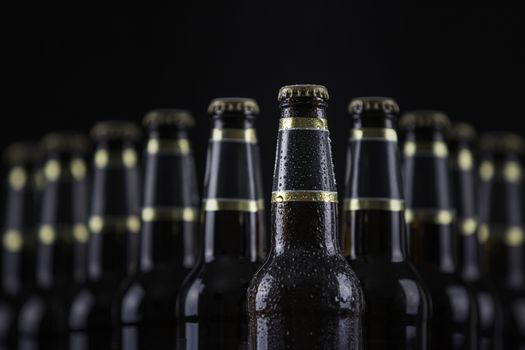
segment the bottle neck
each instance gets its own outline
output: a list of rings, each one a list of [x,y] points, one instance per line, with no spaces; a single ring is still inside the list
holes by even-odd
[[[456,268],[456,241],[454,233],[454,213],[450,194],[448,149],[442,130],[420,129],[417,133],[411,132],[407,134],[403,150],[404,156],[405,184],[407,209],[405,215],[410,228],[410,254],[412,259],[416,264],[438,269],[444,272],[453,272]]]
[[[525,260],[524,251],[525,237],[522,218],[523,170],[519,158],[514,155],[487,155],[480,161],[480,178],[481,182],[480,201],[480,239],[487,253],[487,260],[492,277],[497,281],[503,283],[508,286],[521,287],[525,284],[524,278],[525,274],[524,268]]]
[[[42,197],[41,213],[37,236],[37,258],[36,271],[37,283],[41,288],[60,287],[65,285],[68,281],[75,280],[75,263],[73,245],[78,244],[86,244],[88,236],[86,224],[87,214],[87,168],[85,160],[80,155],[62,154],[57,154],[48,158],[44,165],[45,184]]]
[[[198,215],[198,193],[196,183],[196,175],[193,155],[191,150],[188,136],[186,130],[165,127],[150,129],[149,138],[144,155],[145,160],[144,197],[142,215],[140,267],[142,271],[147,271],[156,266],[164,266],[169,265],[179,269],[188,268],[194,264],[195,258],[193,248],[193,243],[196,238],[196,231]]]
[[[343,231],[346,255],[352,260],[365,257],[386,259],[390,261],[403,261],[406,257],[406,237],[404,215],[405,206],[402,188],[400,158],[397,141],[398,137],[395,128],[395,116],[367,116],[363,118],[355,116],[350,138],[350,148],[352,164],[346,187],[343,208]]]
[[[133,144],[128,142],[114,141],[110,142],[100,142],[96,147],[94,158],[93,175],[93,183],[89,223],[90,236],[88,250],[88,278],[93,281],[106,276],[125,276],[128,261],[127,242],[132,235],[136,235],[140,230],[140,221],[138,215],[140,206],[139,189],[139,179],[138,156]]]
[[[35,223],[34,197],[35,193],[32,181],[32,170],[30,166],[25,164],[11,166],[8,170],[7,175],[7,181],[5,191],[5,216],[3,221],[3,225],[1,253],[1,287],[7,294],[14,295],[21,292],[22,283],[26,276],[27,270],[32,268],[24,265],[28,262],[23,260],[24,253],[29,253],[34,249],[33,234]]]
[[[482,274],[482,268],[479,244],[476,234],[478,226],[478,221],[476,201],[475,162],[471,144],[467,141],[457,140],[450,143],[451,147],[450,167],[451,171],[451,182],[453,199],[456,217],[456,230],[458,234],[458,268],[465,280],[475,280],[480,278]]]
[[[260,260],[262,247],[258,239],[264,229],[263,225],[264,215],[264,204],[260,186],[260,169],[257,140],[253,119],[242,114],[233,114],[217,116],[213,119],[208,151],[203,200],[204,259],[207,263],[221,256],[239,257],[254,261]]]
[[[289,250],[307,250],[331,255],[339,253],[339,247],[336,242],[337,232],[337,196],[326,115],[326,102],[302,98],[284,100],[281,104],[281,118],[279,122],[279,129],[272,192],[273,254],[280,255]]]

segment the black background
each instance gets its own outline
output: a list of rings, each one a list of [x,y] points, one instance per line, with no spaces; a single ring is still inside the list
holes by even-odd
[[[277,91],[280,86],[292,83],[319,83],[327,86],[331,95],[329,114],[336,170],[339,182],[343,179],[348,123],[346,108],[351,97],[366,95],[385,95],[395,97],[403,109],[428,108],[445,110],[452,118],[471,121],[480,129],[508,129],[520,131],[525,64],[524,21],[518,8],[483,7],[459,8],[427,6],[414,7],[402,2],[326,1],[309,4],[305,2],[254,2],[237,0],[228,3],[188,1],[159,5],[151,3],[117,8],[71,8],[46,4],[40,8],[20,5],[1,5],[0,22],[2,120],[0,147],[21,139],[38,139],[48,131],[64,129],[88,130],[94,122],[104,119],[129,119],[139,122],[148,109],[160,107],[189,108],[196,115],[198,124],[192,134],[201,184],[209,125],[206,109],[211,98],[222,96],[244,96],[258,99],[262,112],[258,124],[266,190],[270,190],[278,118]]]

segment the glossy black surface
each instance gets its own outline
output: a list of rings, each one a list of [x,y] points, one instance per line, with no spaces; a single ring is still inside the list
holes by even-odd
[[[266,261],[251,282],[248,292],[248,308],[250,319],[250,341],[253,349],[360,349],[362,345],[361,321],[364,304],[362,292],[357,278],[340,252],[337,229],[337,204],[322,202],[283,202],[272,204],[272,248]],[[328,131],[311,130],[288,130],[279,132],[273,187],[274,191],[313,190],[335,192],[335,184]],[[289,98],[281,104],[281,117],[326,117],[326,103],[322,98]]]
[[[259,266],[266,247],[264,227],[264,211],[252,212],[228,210],[208,211],[202,210],[203,251],[199,262],[184,282],[177,301],[177,344],[179,349],[247,349],[248,332],[246,306],[246,291],[251,278]],[[204,200],[218,198],[255,200],[262,199],[258,150],[256,144],[243,142],[222,140],[209,143],[205,183]],[[214,128],[243,129],[254,127],[254,115],[237,112],[225,112],[224,114],[214,115],[212,123]]]

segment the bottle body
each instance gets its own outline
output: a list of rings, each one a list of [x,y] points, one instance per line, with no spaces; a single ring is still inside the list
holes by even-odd
[[[361,321],[363,306],[362,292],[357,278],[341,254],[337,231],[337,197],[326,117],[326,93],[324,87],[295,86],[290,89],[282,87],[281,92],[285,95],[290,93],[293,97],[283,97],[281,104],[281,113],[272,197],[272,247],[267,260],[251,281],[248,293],[248,303],[251,347],[255,349],[356,349],[362,348]]]
[[[184,282],[177,301],[177,341],[180,349],[247,349],[247,332],[246,291],[250,280],[260,264],[262,252],[265,248],[260,239],[265,236],[262,220],[264,212],[260,182],[260,168],[256,135],[254,127],[254,116],[259,111],[252,99],[216,99],[210,106],[213,116],[205,178],[205,189],[202,204],[201,214],[204,243],[201,258]]]
[[[348,261],[360,280],[363,290],[366,307],[364,318],[364,347],[372,349],[427,349],[429,345],[430,309],[429,297],[420,277],[412,264],[408,260],[404,213],[404,195],[402,190],[400,156],[397,145],[396,118],[398,108],[394,100],[383,98],[363,98],[354,100],[350,105],[353,127],[351,131],[351,155],[347,156],[354,161],[348,168],[352,169],[345,185],[346,189],[343,210],[342,230],[344,239],[347,243],[345,250]]]

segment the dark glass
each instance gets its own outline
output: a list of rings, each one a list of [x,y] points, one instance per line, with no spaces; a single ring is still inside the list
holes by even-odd
[[[523,230],[522,205],[523,168],[519,156],[523,151],[523,141],[518,136],[511,134],[494,133],[484,136],[481,141],[482,152],[480,166],[480,225],[479,234],[484,246],[490,279],[495,287],[502,303],[503,315],[503,349],[525,349],[525,238]]]
[[[199,262],[184,282],[177,302],[178,328],[178,345],[180,349],[245,349],[247,345],[247,336],[246,292],[250,280],[258,267],[263,249],[258,240],[265,235],[261,230],[264,216],[258,179],[260,170],[254,124],[258,108],[252,99],[231,98],[213,100],[209,110],[212,115],[212,127],[208,150],[202,213],[202,228],[204,232],[204,248]]]
[[[3,158],[6,169],[5,176],[6,181],[4,191],[4,209],[2,221],[2,232],[0,252],[1,277],[0,282],[0,346],[13,347],[16,340],[17,314],[26,290],[30,289],[33,284],[29,282],[34,278],[35,252],[35,239],[34,231],[37,217],[34,204],[35,196],[35,188],[33,178],[38,154],[36,145],[28,142],[21,142],[9,146],[4,153]]]
[[[45,158],[43,169],[45,178],[37,238],[36,263],[36,287],[25,299],[20,309],[18,324],[19,340],[19,349],[32,348],[38,344],[39,348],[58,348],[66,329],[63,310],[65,302],[71,295],[78,282],[75,272],[77,268],[75,255],[79,250],[84,249],[87,235],[86,221],[87,215],[86,207],[87,201],[87,168],[83,158],[87,149],[87,141],[84,136],[74,133],[58,133],[47,136],[44,140]]]
[[[256,349],[362,349],[361,320],[364,306],[362,293],[358,279],[340,252],[337,228],[337,198],[326,113],[328,94],[324,87],[315,85],[296,85],[281,88],[279,95],[281,114],[272,191],[272,247],[267,260],[251,281],[248,293],[248,306],[251,348]]]
[[[150,349],[154,345],[156,349],[174,349],[175,312],[176,298],[183,280],[196,260],[195,251],[195,244],[197,236],[198,199],[194,161],[188,137],[188,127],[193,126],[193,118],[189,112],[181,110],[156,110],[147,114],[145,118],[149,133],[145,154],[144,203],[143,202],[139,270],[132,278],[124,283],[124,291],[118,301],[115,316],[121,324],[120,333],[120,349]]]
[[[406,216],[410,231],[410,257],[430,293],[433,313],[431,323],[431,349],[477,349],[477,307],[473,296],[467,285],[460,278],[457,263],[457,239],[453,221],[454,215],[451,198],[449,178],[448,150],[444,133],[448,120],[443,114],[436,112],[416,112],[405,115],[401,122],[405,127],[406,133],[404,147],[404,168],[407,211]]]
[[[87,261],[87,281],[75,294],[68,309],[69,345],[71,349],[109,349],[112,344],[112,304],[117,294],[120,285],[126,277],[129,267],[129,238],[137,235],[140,229],[139,210],[139,172],[135,141],[139,138],[140,132],[136,125],[125,122],[102,122],[95,126],[92,133],[95,144],[93,179],[89,225],[89,235]]]
[[[483,258],[479,240],[477,235],[478,219],[476,200],[476,164],[472,145],[476,132],[467,124],[454,124],[449,132],[450,161],[452,193],[456,215],[456,231],[458,235],[458,270],[463,280],[470,288],[474,294],[478,309],[478,349],[500,349],[502,340],[502,323],[501,306],[494,289],[487,278],[484,264],[482,264]]]
[[[427,349],[429,345],[430,303],[428,294],[412,263],[408,261],[405,218],[404,220],[404,195],[402,187],[401,169],[396,130],[398,107],[393,99],[381,98],[362,98],[353,100],[350,105],[352,123],[351,138],[351,173],[345,186],[345,198],[342,219],[342,233],[347,243],[346,252],[347,259],[359,278],[363,289],[366,307],[364,317],[364,348],[369,349]]]

